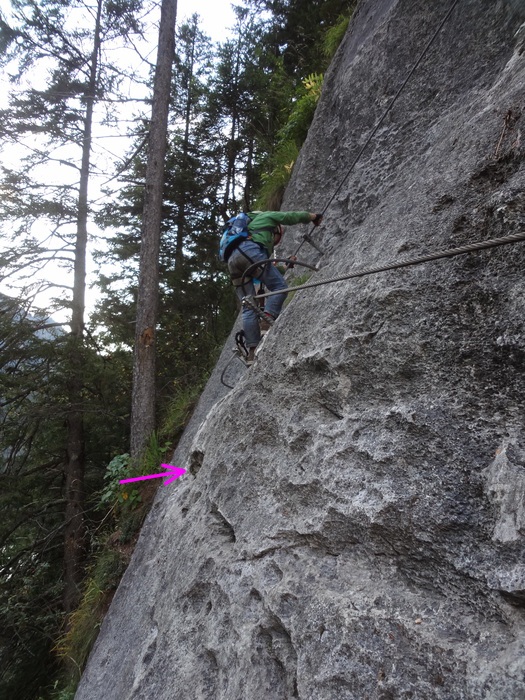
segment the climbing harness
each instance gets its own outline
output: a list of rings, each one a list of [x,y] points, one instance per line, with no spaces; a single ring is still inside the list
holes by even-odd
[[[407,258],[375,267],[363,268],[342,276],[328,278],[286,289],[258,294],[253,297],[244,297],[242,303],[256,312],[259,308],[256,300],[279,294],[286,294],[303,290],[353,279],[420,264],[427,262],[450,258],[479,251],[525,241],[525,231],[507,236],[478,242],[455,248],[437,252],[414,258]],[[224,369],[221,375],[221,381],[227,388],[233,388],[223,380],[227,369],[235,357],[241,357],[235,349],[235,354]],[[316,270],[319,268],[295,260],[294,263]],[[286,261],[289,259],[278,259],[278,261]],[[249,267],[244,274],[249,273]]]
[[[245,286],[251,273],[258,267],[262,267],[266,265],[281,262],[306,267],[314,271],[318,271],[319,268],[315,265],[302,261],[292,260],[288,258],[269,258],[271,259],[262,260],[255,262],[245,270],[241,279],[241,286],[245,295],[242,301],[243,305],[247,306],[257,314],[260,319],[267,319],[267,315],[251,300],[254,299],[264,298],[269,294],[258,294],[253,297],[247,296]],[[272,293],[272,294],[285,293],[288,291],[294,291],[284,289]]]
[[[273,325],[274,321],[269,315],[264,313],[260,306],[255,302],[255,296],[245,296],[242,300],[242,304],[254,312],[260,320],[265,320],[271,325]]]
[[[242,301],[243,306],[253,310],[259,318],[267,318],[256,301],[271,296],[293,292],[362,277],[382,272],[420,264],[431,261],[449,258],[478,251],[519,242],[525,241],[525,231],[503,237],[483,241],[414,258],[405,258],[395,262],[390,262],[377,267],[359,269],[346,275],[328,278],[285,289],[261,293],[251,296],[245,295]],[[460,0],[453,0],[452,4],[435,31],[423,49],[410,71],[367,138],[352,163],[324,208],[320,215],[324,215],[334,200],[384,121],[394,106],[412,76],[419,66],[458,4]],[[255,262],[245,270],[241,279],[241,286],[245,294],[245,285],[250,272],[264,264],[272,264],[276,262],[291,262],[295,265],[300,265],[318,272],[319,267],[298,261],[291,261],[288,257]],[[321,254],[325,253],[307,232],[302,236],[302,240],[295,252],[294,257],[300,250],[306,242]],[[232,388],[223,380],[226,370],[234,358],[231,359],[221,374],[221,381],[225,386]]]
[[[272,326],[274,321],[270,320],[255,300],[265,298],[270,295],[285,294],[295,289],[286,289],[279,290],[269,293],[264,293],[253,296],[245,295],[242,300],[242,305],[255,312],[260,319],[268,321]],[[299,265],[317,271],[319,268],[303,261],[291,260],[288,258],[275,258],[259,261],[248,267],[243,274],[241,281],[243,292],[245,292],[245,285],[250,274],[256,267],[271,264],[278,262],[292,263],[294,265]]]
[[[230,367],[235,360],[239,358],[245,365],[248,354],[248,349],[245,344],[245,340],[244,331],[241,330],[235,334],[235,342],[236,346],[233,351],[233,355],[225,366],[221,374],[220,380],[223,385],[230,389],[234,387],[227,383],[225,378]],[[286,263],[303,266],[315,271],[317,271],[318,267],[302,261],[291,260],[288,258],[273,258],[254,262],[244,271],[241,281],[243,292],[251,272],[268,264],[272,264],[276,262]],[[271,326],[274,322],[268,314],[265,314],[263,309],[255,299],[264,298],[267,293],[260,293],[254,297],[246,295],[242,300],[243,306],[249,308],[256,313],[259,319],[267,321]],[[280,292],[285,293],[292,290],[285,289]]]
[[[342,276],[329,278],[287,289],[274,292],[268,292],[255,296],[254,299],[265,298],[276,294],[294,292],[301,290],[361,277],[387,271],[420,264],[431,261],[454,257],[460,255],[514,243],[525,241],[525,231],[521,232],[504,237],[482,241],[460,247],[438,252],[415,258],[407,259],[402,259],[396,262],[391,262],[381,266],[361,269]]]
[[[241,249],[239,249],[240,254],[250,263],[250,267],[246,268],[252,272],[259,267],[261,268],[261,273],[264,272],[264,265],[268,261],[264,259],[261,261],[255,261]],[[245,284],[249,281],[245,278],[247,277],[246,270],[241,277],[232,278],[232,282],[235,287],[242,287],[243,295],[246,296],[246,291]],[[239,279],[241,280],[239,284],[235,284]]]

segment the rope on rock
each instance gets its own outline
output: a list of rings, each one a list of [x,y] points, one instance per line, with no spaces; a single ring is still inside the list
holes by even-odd
[[[454,0],[448,11],[432,36],[425,46],[409,73],[392,99],[379,120],[374,127],[343,178],[321,213],[324,215],[331,204],[341,189],[382,124],[390,112],[412,76],[422,61],[451,15],[460,0]],[[296,256],[306,241],[308,243],[309,234],[306,234],[294,254]],[[316,227],[312,227],[311,232]]]
[[[287,289],[264,293],[243,299],[243,305],[253,308],[253,300],[262,299],[279,294],[284,294],[374,274],[442,259],[509,244],[525,241],[525,231],[504,237],[480,242],[411,259],[404,259],[373,268],[365,268],[343,276],[329,278]],[[416,61],[382,115],[375,125],[329,200],[322,211],[324,215],[341,189],[379,129],[392,109],[411,78],[419,66],[458,4],[460,0],[453,0],[450,7],[437,28],[423,49]],[[243,289],[250,272],[260,265],[276,262],[291,262],[290,258],[279,258],[255,263],[248,268],[243,275],[241,285]],[[305,242],[309,243],[321,252],[309,234],[304,235],[294,255],[300,251]],[[230,358],[221,375],[221,382],[229,388],[233,388],[224,381],[224,376],[228,368],[235,357]],[[318,272],[318,267],[299,261],[292,262]]]
[[[242,358],[238,355],[236,350],[234,350],[234,354],[227,363],[224,368],[221,374],[220,379],[221,383],[226,387],[230,389],[234,389],[234,386],[227,383],[225,378],[227,371],[234,360],[237,359],[243,363]]]
[[[415,258],[407,259],[402,259],[397,262],[391,262],[381,266],[361,269],[343,276],[337,277],[333,277],[282,290],[256,295],[253,299],[260,299],[278,294],[289,293],[356,278],[420,264],[431,261],[454,257],[460,255],[510,244],[525,241],[525,231],[499,238],[479,242],[455,248],[437,252]]]
[[[338,277],[333,277],[302,285],[272,292],[265,293],[243,299],[243,305],[254,309],[254,300],[264,298],[278,294],[286,294],[320,286],[379,273],[416,265],[431,261],[454,257],[461,255],[525,241],[525,231],[503,237],[483,241],[414,258],[406,259],[371,268],[366,268]],[[240,358],[236,353],[226,365],[221,375],[221,383],[228,388],[234,388],[225,381],[226,371],[236,357]],[[292,261],[296,264],[301,264],[312,269],[317,270],[313,265]],[[245,275],[250,270],[261,263],[256,263],[246,270]],[[263,261],[262,264],[267,264],[273,260]],[[289,262],[289,259],[277,259],[281,261]]]

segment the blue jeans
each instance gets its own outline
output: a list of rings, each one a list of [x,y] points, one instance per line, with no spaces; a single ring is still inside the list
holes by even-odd
[[[242,242],[239,247],[233,251],[228,261],[228,267],[238,296],[241,301],[244,296],[252,296],[256,294],[253,280],[253,276],[262,281],[269,291],[286,290],[287,286],[283,276],[271,262],[253,270],[242,288],[240,282],[243,272],[254,262],[268,260],[267,252],[251,240]],[[244,306],[242,316],[247,348],[256,347],[261,339],[257,313]],[[264,311],[276,319],[279,315],[287,294],[279,294],[267,298]]]

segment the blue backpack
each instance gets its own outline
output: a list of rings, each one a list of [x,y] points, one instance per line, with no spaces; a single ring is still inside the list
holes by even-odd
[[[245,213],[241,213],[227,221],[226,226],[223,231],[219,247],[219,259],[226,263],[234,249],[249,236],[248,225],[252,219]]]

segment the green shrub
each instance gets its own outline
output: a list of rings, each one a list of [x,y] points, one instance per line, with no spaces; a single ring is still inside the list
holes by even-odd
[[[277,135],[277,144],[272,158],[270,162],[270,170],[268,174],[262,176],[262,186],[257,197],[256,208],[272,210],[278,210],[281,205],[283,196],[300,149],[307,135],[321,92],[323,81],[323,74],[312,74],[303,80],[301,86],[298,90],[295,101],[287,121]]]
[[[353,5],[348,12],[339,16],[335,25],[327,29],[323,42],[323,53],[328,61],[331,61],[337,50],[348,28],[349,23],[355,8]]]
[[[262,185],[257,195],[255,208],[262,209],[276,210],[280,208],[286,187],[290,179],[293,167],[297,158],[301,147],[305,140],[314,115],[321,92],[324,77],[323,73],[312,73],[302,81],[301,85],[297,90],[287,121],[277,134],[275,150],[270,160],[268,172],[261,177]],[[326,67],[330,63],[338,48],[346,32],[355,7],[354,3],[347,12],[339,16],[335,24],[326,30],[323,41],[323,53]]]
[[[168,405],[159,432],[161,436],[169,437],[174,443],[178,440],[186,426],[200,396],[205,381],[208,377],[206,376],[204,380],[190,387],[182,388],[177,388],[174,396]]]
[[[108,465],[104,477],[105,485],[100,494],[99,501],[99,507],[105,509],[109,507],[116,510],[119,506],[121,507],[127,504],[132,506],[140,502],[140,494],[137,488],[126,484],[120,484],[120,481],[140,474],[131,474],[131,461],[129,453],[115,456]]]

